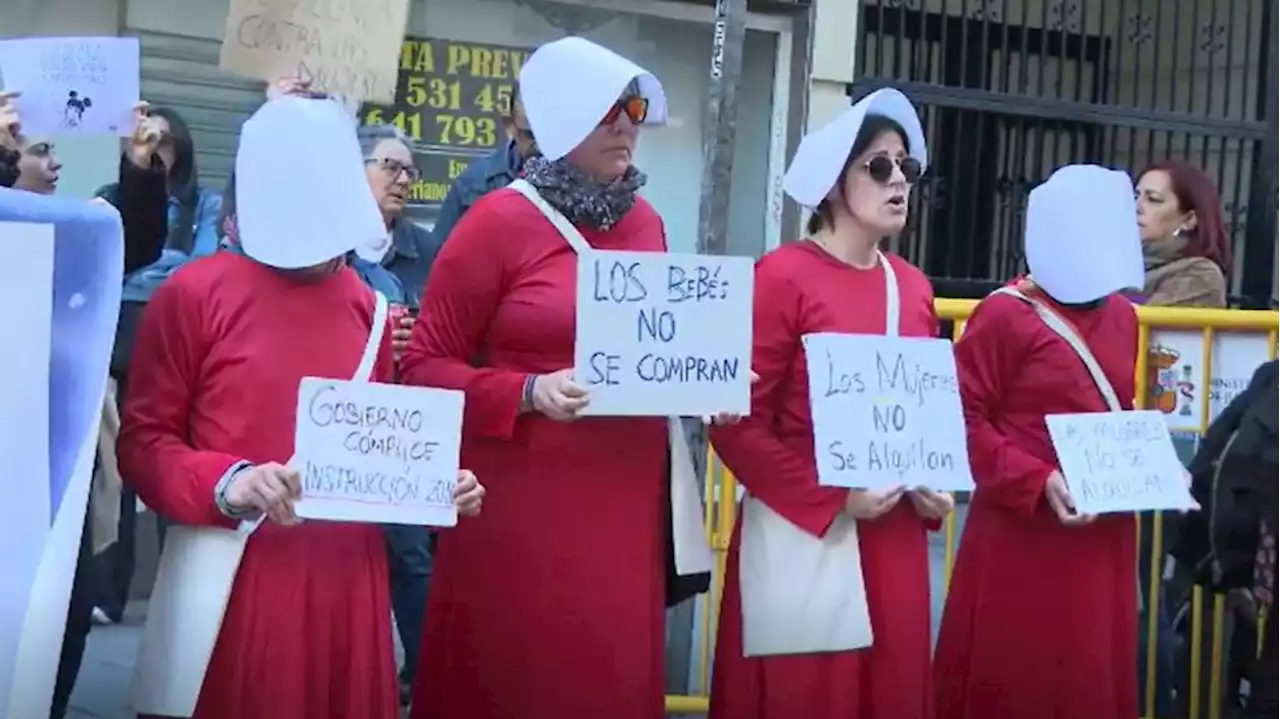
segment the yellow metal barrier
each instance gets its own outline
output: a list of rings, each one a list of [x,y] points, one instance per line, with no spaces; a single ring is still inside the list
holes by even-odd
[[[1151,373],[1148,364],[1154,333],[1171,330],[1197,331],[1201,334],[1199,415],[1198,432],[1206,431],[1210,415],[1215,339],[1219,333],[1261,335],[1267,338],[1267,359],[1276,358],[1280,313],[1269,311],[1214,310],[1186,308],[1138,307],[1139,327],[1136,406],[1147,407]],[[705,516],[711,545],[716,556],[716,567],[710,592],[698,599],[702,625],[694,694],[667,696],[666,711],[674,715],[706,713],[708,706],[714,639],[718,622],[729,544],[736,519],[736,480],[711,451],[707,465]],[[1202,587],[1193,588],[1191,613],[1190,719],[1221,719],[1223,646],[1220,640],[1224,627],[1225,597],[1219,593],[1212,597],[1212,635],[1208,711],[1201,713],[1202,654],[1204,646],[1203,608],[1205,599]],[[1162,529],[1158,512],[1152,527],[1151,565],[1148,597],[1152,605],[1147,613],[1147,650],[1142,718],[1155,719],[1158,615],[1164,556]],[[978,301],[938,298],[934,304],[941,319],[954,322],[953,338],[958,338]],[[958,534],[954,515],[945,522],[944,584],[950,584]]]

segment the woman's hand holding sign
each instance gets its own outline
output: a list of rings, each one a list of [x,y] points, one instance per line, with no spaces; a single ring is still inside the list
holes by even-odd
[[[1091,523],[1097,515],[1081,514],[1077,512],[1075,502],[1067,485],[1065,478],[1060,471],[1055,469],[1047,479],[1044,490],[1044,494],[1050,506],[1063,524],[1069,526],[1081,526]]]
[[[268,100],[273,100],[288,96],[296,96],[307,97],[312,96],[310,89],[311,82],[297,77],[283,77],[269,84],[266,92]]]
[[[473,517],[477,516],[481,513],[483,499],[487,490],[479,483],[474,473],[468,470],[460,470],[453,493],[454,503],[459,515]]]
[[[886,490],[867,490],[853,489],[848,492],[845,508],[847,514],[857,520],[872,520],[884,515],[896,506],[906,492],[904,485]]]
[[[703,416],[703,424],[728,425],[736,424],[742,419],[741,415],[723,412],[710,417]],[[755,371],[751,371],[750,376],[750,384],[753,385],[758,382],[759,376]]]
[[[917,512],[922,518],[932,520],[941,520],[948,516],[954,509],[955,503],[953,495],[948,492],[936,492],[924,487],[919,487],[909,493],[909,497]]]
[[[534,377],[527,392],[526,403],[528,407],[556,420],[571,421],[577,418],[577,413],[589,403],[588,392],[574,381],[572,368]]]
[[[242,512],[254,510],[264,513],[274,522],[288,527],[300,522],[294,511],[294,503],[301,498],[301,477],[297,471],[275,462],[269,462],[247,468],[236,475],[227,488],[225,496],[227,504],[233,509]]]
[[[151,167],[152,159],[164,138],[164,134],[158,120],[149,115],[150,105],[146,102],[138,102],[133,109],[133,130],[128,146],[127,155],[130,161],[139,168],[146,169]]]

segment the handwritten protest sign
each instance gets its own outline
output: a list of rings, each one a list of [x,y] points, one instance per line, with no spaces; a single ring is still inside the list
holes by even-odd
[[[18,102],[22,117],[24,133],[30,136],[58,134],[106,134],[129,135],[132,131],[132,108],[140,99],[140,52],[137,38],[117,37],[58,37],[54,38],[31,38],[0,41],[0,88],[23,93]]]
[[[750,258],[644,252],[596,251],[580,256],[578,266],[575,377],[590,392],[590,403],[583,414],[625,416],[696,416],[725,412],[749,414],[753,268]]]
[[[302,475],[303,497],[297,506],[298,516],[339,521],[454,526],[457,519],[452,496],[459,467],[463,393],[458,391],[312,378],[304,378],[300,384],[297,410],[294,466]]]
[[[1162,412],[1155,410],[1051,415],[1045,419],[1063,473],[1079,511],[1088,514],[1190,508],[1195,504],[1187,488],[1185,470],[1178,457]]]
[[[311,80],[313,89],[350,99],[387,103],[395,101],[400,50],[408,16],[408,0],[231,0],[220,56],[220,67],[241,74],[269,81],[283,76],[295,76]]]
[[[902,485],[950,491],[966,491],[974,488],[968,457],[965,427],[951,342],[940,339],[821,333],[804,335],[818,477],[821,485],[853,488],[882,489]]]

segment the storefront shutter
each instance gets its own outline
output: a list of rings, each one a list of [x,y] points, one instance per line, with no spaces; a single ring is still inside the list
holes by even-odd
[[[192,132],[201,186],[221,191],[233,166],[237,139],[241,125],[264,99],[264,83],[240,77],[218,68],[219,41],[143,31],[137,31],[141,47],[141,96],[153,105],[174,109],[186,120]]]

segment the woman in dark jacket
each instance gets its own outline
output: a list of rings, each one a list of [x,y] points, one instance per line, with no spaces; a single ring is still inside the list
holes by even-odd
[[[1249,609],[1243,613],[1255,618],[1266,608],[1261,654],[1257,656],[1254,635],[1235,629],[1249,641],[1232,643],[1238,651],[1224,686],[1224,702],[1234,705],[1236,679],[1247,678],[1251,687],[1244,717],[1273,717],[1277,709],[1277,667],[1275,595],[1278,463],[1277,452],[1278,377],[1280,373],[1276,359],[1259,366],[1245,391],[1235,397],[1209,427],[1190,467],[1193,478],[1192,492],[1204,511],[1188,516],[1173,555],[1188,570],[1193,581],[1215,592],[1231,592],[1234,598],[1248,597]]]

